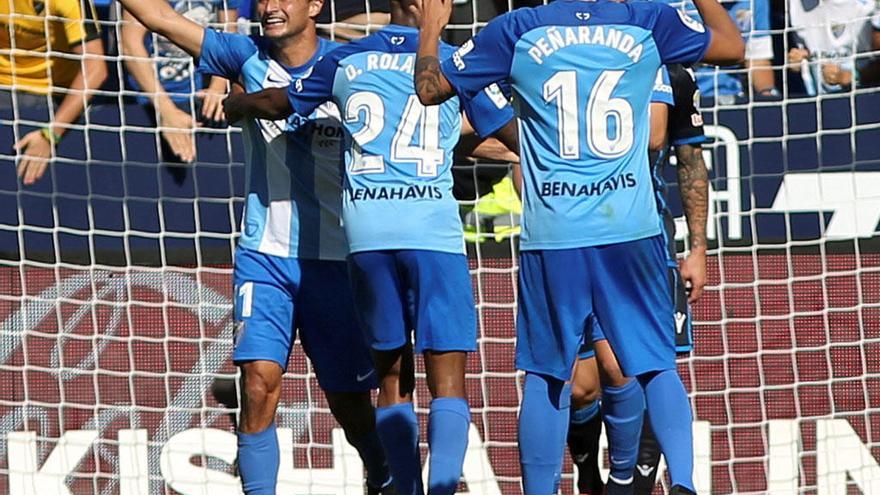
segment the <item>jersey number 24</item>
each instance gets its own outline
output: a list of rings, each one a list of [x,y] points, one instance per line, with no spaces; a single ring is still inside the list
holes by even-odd
[[[415,95],[410,95],[392,139],[389,159],[396,163],[413,163],[417,165],[417,176],[422,177],[435,177],[438,173],[438,168],[444,162],[444,152],[439,148],[440,132],[439,128],[440,116],[440,105],[424,107]],[[348,170],[350,174],[385,173],[385,163],[382,155],[368,155],[363,153],[363,148],[380,136],[386,124],[386,115],[384,102],[377,93],[366,91],[361,91],[352,94],[345,103],[345,124],[355,124],[363,118],[363,126],[351,135],[353,141],[351,163]],[[413,144],[417,135],[419,144]]]

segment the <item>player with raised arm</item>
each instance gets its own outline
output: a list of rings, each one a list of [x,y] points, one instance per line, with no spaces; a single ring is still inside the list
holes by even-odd
[[[432,395],[428,425],[430,459],[428,492],[433,495],[452,495],[458,485],[467,444],[470,415],[465,386],[466,353],[476,350],[476,324],[474,302],[457,203],[452,194],[451,159],[462,125],[462,106],[467,110],[482,137],[508,127],[514,113],[501,94],[483,91],[460,103],[458,97],[441,106],[423,106],[415,94],[412,77],[418,43],[418,0],[391,1],[392,24],[369,36],[349,43],[324,56],[307,76],[295,81],[286,92],[271,89],[252,95],[237,95],[226,100],[227,116],[281,118],[293,112],[307,113],[331,100],[340,108],[346,128],[346,171],[343,189],[343,219],[351,253],[348,258],[358,316],[372,347],[380,382],[377,413],[377,426],[398,491],[407,495],[423,493],[417,418],[411,401],[415,383],[412,332],[416,352],[423,354],[429,389]],[[455,48],[443,44],[443,53],[450,56]]]
[[[706,26],[663,4],[562,1],[531,9],[520,9],[496,18],[440,67],[437,41],[449,18],[452,0],[425,0],[414,81],[422,103],[437,104],[452,96],[471,97],[488,84],[510,81],[520,120],[520,154],[524,178],[524,209],[520,255],[517,366],[526,373],[518,433],[525,495],[552,494],[558,479],[569,420],[569,381],[588,318],[596,316],[626,376],[635,376],[643,387],[652,425],[670,468],[674,493],[692,493],[693,452],[690,409],[687,394],[675,368],[674,322],[665,251],[647,158],[649,101],[656,72],[663,63],[707,61],[728,64],[742,61],[744,48],[739,32],[717,0],[695,0]]]
[[[708,213],[708,172],[702,157],[701,145],[705,140],[701,116],[695,103],[700,99],[693,74],[678,63],[662,68],[663,80],[659,74],[651,104],[651,129],[649,143],[649,160],[653,168],[655,197],[664,222],[663,234],[668,245],[669,282],[672,293],[675,322],[675,345],[678,353],[688,352],[693,348],[689,304],[699,300],[706,281],[706,224]],[[572,384],[572,418],[568,435],[569,451],[578,469],[578,488],[580,494],[603,493],[597,459],[600,424],[604,415],[612,463],[609,483],[621,483],[620,468],[635,466],[632,483],[635,494],[649,495],[653,489],[660,457],[659,447],[648,422],[643,422],[641,434],[636,429],[626,428],[629,434],[640,436],[640,440],[612,441],[614,426],[632,415],[615,413],[626,380],[607,341],[600,340],[580,352]],[[679,269],[676,253],[674,221],[666,200],[667,186],[663,177],[663,170],[669,161],[670,146],[675,148],[680,196],[688,226],[690,252]],[[599,415],[599,381],[597,374],[602,376],[602,407]],[[599,329],[594,333],[593,340],[603,338]],[[625,476],[622,481],[629,482],[629,477]]]
[[[236,250],[234,267],[235,329],[233,359],[241,370],[242,391],[241,416],[238,422],[238,464],[244,490],[247,495],[275,494],[279,464],[279,450],[274,420],[282,383],[297,329],[332,412],[365,463],[369,493],[377,493],[392,486],[376,429],[370,391],[377,383],[368,347],[357,325],[345,262],[347,243],[340,223],[341,207],[340,146],[342,131],[334,106],[328,105],[283,120],[265,121],[250,120],[243,123],[247,193],[242,234]],[[208,30],[175,12],[166,0],[120,0],[127,10],[149,29],[160,33],[198,59],[200,70],[232,80],[251,92],[272,86],[282,86],[311,70],[316,61],[334,48],[334,44],[317,37],[315,19],[322,7],[322,0],[257,0],[256,7],[265,35],[257,38]]]

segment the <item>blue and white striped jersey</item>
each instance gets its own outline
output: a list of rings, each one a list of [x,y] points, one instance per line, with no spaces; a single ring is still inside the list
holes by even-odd
[[[239,246],[278,256],[310,259],[344,260],[349,250],[341,222],[341,144],[344,131],[335,106],[331,103],[316,108],[305,116],[293,113],[286,121],[257,120],[245,123],[243,127],[245,146],[246,186],[247,195]],[[206,30],[199,67],[202,71],[240,82],[248,92],[256,92],[268,87],[284,87],[311,70],[317,61],[336,47],[335,43],[321,39],[316,53],[310,61],[300,67],[285,67],[270,57],[267,40],[240,35]]]

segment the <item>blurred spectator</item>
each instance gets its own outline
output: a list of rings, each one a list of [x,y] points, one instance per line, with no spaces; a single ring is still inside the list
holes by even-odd
[[[390,4],[388,0],[326,0],[318,19],[318,24],[331,25],[320,28],[326,35],[337,41],[348,41],[362,37],[371,32],[376,31],[390,22]]]
[[[121,32],[121,46],[131,87],[144,94],[138,96],[138,101],[143,104],[152,104],[157,120],[157,124],[162,127],[163,155],[167,160],[169,152],[184,162],[192,162],[195,158],[195,141],[191,131],[194,126],[191,110],[195,110],[201,122],[214,127],[224,125],[222,101],[227,91],[227,81],[213,76],[206,85],[201,75],[194,72],[191,57],[164,37],[151,33],[127,12],[123,12],[123,21]],[[226,30],[237,31],[237,12],[238,0],[170,0],[174,9],[200,25],[206,26],[219,24]],[[201,108],[191,108],[191,104],[201,102]]]
[[[720,0],[721,5],[728,10],[729,14],[740,30],[746,43],[745,72],[718,69],[717,67],[701,66],[696,69],[698,87],[703,96],[714,97],[721,103],[729,103],[739,96],[744,96],[746,88],[750,88],[753,95],[760,97],[775,97],[779,94],[775,86],[775,80],[772,68],[773,50],[772,38],[770,34],[770,19],[769,0]],[[689,1],[685,7],[689,14],[698,17],[697,10]],[[682,0],[661,0],[673,6],[682,6]]]
[[[14,145],[20,156],[17,171],[24,184],[32,184],[44,174],[52,154],[53,146],[59,142],[70,126],[83,112],[94,90],[98,89],[107,77],[107,72],[97,16],[90,0],[11,0],[0,2],[0,111],[7,114],[12,110],[20,120],[22,113],[48,123],[47,127],[27,133]]]
[[[814,95],[849,90],[853,85],[877,83],[877,60],[872,57],[857,55],[880,49],[880,9],[873,0],[789,0],[789,19],[794,31],[790,37],[788,60],[790,70],[800,72],[808,93]]]

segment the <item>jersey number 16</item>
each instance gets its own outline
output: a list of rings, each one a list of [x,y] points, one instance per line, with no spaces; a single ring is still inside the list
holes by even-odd
[[[601,73],[593,86],[586,106],[587,140],[590,151],[598,157],[611,159],[623,156],[632,148],[634,136],[633,127],[633,108],[624,98],[610,97],[625,71],[609,70]],[[580,120],[578,116],[577,71],[558,71],[543,84],[543,96],[545,103],[555,102],[558,122],[559,156],[564,159],[580,159],[581,151],[581,137]],[[614,123],[613,130],[610,124]]]

